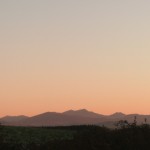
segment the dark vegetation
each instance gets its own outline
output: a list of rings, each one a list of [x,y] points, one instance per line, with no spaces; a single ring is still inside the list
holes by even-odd
[[[150,126],[145,123],[141,125],[136,125],[136,121],[130,125],[127,121],[119,121],[116,125],[116,129],[110,129],[103,127],[88,125],[90,126],[79,126],[57,127],[16,127],[0,126],[0,150],[150,150]]]

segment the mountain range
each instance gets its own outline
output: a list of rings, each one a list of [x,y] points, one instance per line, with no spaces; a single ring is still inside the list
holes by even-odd
[[[60,126],[79,125],[103,125],[107,127],[114,127],[114,125],[117,121],[122,120],[126,120],[129,122],[133,122],[136,115],[137,121],[137,123],[140,124],[144,123],[145,118],[147,119],[147,123],[149,123],[150,125],[150,115],[146,115],[132,114],[127,115],[120,112],[115,113],[111,115],[105,115],[99,114],[85,109],[81,109],[79,110],[69,110],[62,113],[52,112],[47,112],[37,115],[31,117],[20,115],[22,116],[6,116],[2,118],[0,118],[0,123],[4,125],[21,126]]]

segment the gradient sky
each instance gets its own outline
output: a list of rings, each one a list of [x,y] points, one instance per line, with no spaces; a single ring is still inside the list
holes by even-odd
[[[119,111],[126,113],[135,113],[150,114],[150,22],[150,1],[148,0],[55,0],[0,0],[0,116],[9,115],[17,115],[22,114],[31,116],[40,113],[48,111],[54,111],[61,112],[70,109],[76,109],[85,108],[103,114],[110,114],[114,112]]]

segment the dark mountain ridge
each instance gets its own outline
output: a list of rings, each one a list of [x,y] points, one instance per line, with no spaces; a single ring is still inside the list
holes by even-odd
[[[73,116],[87,117],[96,118],[101,118],[105,116],[91,111],[89,111],[85,109],[80,109],[82,110],[71,110],[63,112],[63,114]]]
[[[14,122],[21,121],[25,119],[29,118],[29,117],[22,115],[18,116],[7,116],[0,118],[0,122],[9,122],[7,123]]]
[[[79,125],[91,125],[89,124],[99,125],[110,126],[108,127],[114,126],[115,123],[120,120],[126,120],[129,122],[133,122],[136,115],[136,120],[138,124],[144,123],[146,119],[147,123],[150,123],[150,115],[146,115],[132,114],[127,115],[120,112],[117,112],[113,114],[109,115],[105,115],[99,114],[85,109],[81,109],[79,110],[69,110],[62,113],[52,112],[47,112],[30,117],[24,116],[6,116],[0,119],[0,123],[4,124],[4,125],[23,126],[60,126]]]

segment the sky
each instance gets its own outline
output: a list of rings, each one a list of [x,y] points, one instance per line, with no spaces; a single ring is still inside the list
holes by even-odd
[[[26,115],[30,116],[44,112],[50,111],[61,112],[71,109],[80,109],[85,108],[101,114],[111,114],[115,112],[150,114],[150,41],[149,43],[150,35],[150,0],[127,0],[123,1],[117,0],[42,0],[0,0],[0,116],[11,115]]]

